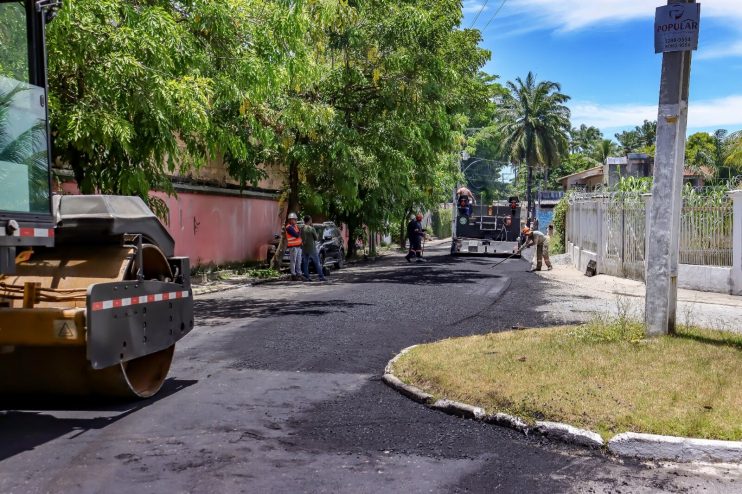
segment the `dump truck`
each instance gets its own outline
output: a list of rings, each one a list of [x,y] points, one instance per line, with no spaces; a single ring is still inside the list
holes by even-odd
[[[189,258],[175,256],[174,240],[141,198],[112,196],[53,195],[47,89],[45,29],[62,3],[57,0],[0,0],[0,219],[0,396],[27,394],[93,395],[146,398],[155,395],[165,381],[173,358],[175,343],[194,328]]]
[[[476,204],[476,198],[472,195],[469,199],[456,196],[453,206],[453,215],[451,255],[511,255],[517,252],[521,221],[520,216],[520,205],[518,197],[512,197],[506,202],[490,204]]]

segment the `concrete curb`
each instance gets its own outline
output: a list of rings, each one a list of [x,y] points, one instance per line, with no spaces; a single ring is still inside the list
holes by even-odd
[[[484,409],[470,405],[454,401],[444,399],[440,399],[430,406],[430,407],[448,414],[470,419],[475,420],[483,420],[486,415]]]
[[[555,438],[564,442],[570,443],[592,448],[603,448],[605,444],[601,436],[594,432],[587,430],[576,428],[567,424],[544,421],[536,421],[536,430],[544,436]]]
[[[228,291],[233,290],[239,288],[244,285],[226,285],[218,285],[206,287],[193,287],[193,293],[194,297],[198,297],[214,293]]]
[[[393,364],[399,359],[407,353],[420,345],[413,345],[402,350],[394,357],[388,362],[385,368],[384,374],[393,375],[392,370]]]
[[[404,395],[433,409],[452,415],[510,428],[528,435],[531,432],[537,432],[550,439],[594,449],[606,450],[619,457],[660,461],[724,463],[735,464],[742,463],[742,441],[730,441],[708,440],[626,432],[614,436],[607,444],[600,435],[592,431],[577,428],[568,424],[538,420],[533,428],[520,418],[502,413],[487,415],[484,409],[471,405],[446,399],[434,400],[433,396],[414,386],[404,383],[392,373],[393,363],[418,345],[414,345],[403,350],[387,363],[382,380],[388,385]]]
[[[680,462],[708,462],[731,463],[742,463],[742,441],[709,440],[627,432],[618,435],[609,441],[608,446],[609,451],[619,456],[630,457],[642,459],[659,459]]]
[[[511,428],[521,432],[527,435],[531,432],[531,427],[529,427],[527,423],[520,418],[503,413],[497,413],[493,415],[489,415],[484,418],[484,422],[496,425]]]
[[[408,385],[404,383],[392,374],[384,374],[382,380],[389,386],[395,389],[412,400],[422,404],[429,404],[434,401],[434,397],[414,386]]]

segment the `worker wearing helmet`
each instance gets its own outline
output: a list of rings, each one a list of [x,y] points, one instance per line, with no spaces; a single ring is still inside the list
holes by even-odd
[[[409,251],[405,258],[410,263],[413,257],[417,257],[417,262],[424,262],[422,255],[422,243],[425,233],[422,224],[423,214],[419,213],[408,223],[407,232],[409,240]]]
[[[549,258],[548,249],[548,244],[549,240],[547,236],[538,230],[533,230],[527,226],[523,228],[522,232],[525,238],[525,243],[524,248],[528,248],[536,244],[536,266],[530,271],[541,271],[543,261],[546,265],[548,270],[552,270],[552,265]]]
[[[297,223],[299,219],[295,213],[290,213],[288,217],[288,223],[285,228],[287,243],[287,247],[289,252],[291,277],[292,281],[297,281],[301,278],[302,262],[302,241],[300,228]]]

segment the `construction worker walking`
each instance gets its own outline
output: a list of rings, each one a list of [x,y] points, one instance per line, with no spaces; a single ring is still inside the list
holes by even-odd
[[[311,217],[307,215],[303,217],[304,225],[301,231],[302,245],[302,263],[303,279],[306,281],[311,281],[309,270],[309,266],[310,260],[314,265],[320,281],[326,281],[324,274],[324,269],[319,258],[316,245],[319,239],[318,234],[313,225]]]
[[[416,217],[411,220],[408,225],[407,230],[409,241],[409,251],[405,258],[408,262],[413,262],[410,260],[414,257],[417,257],[417,262],[424,262],[422,255],[422,244],[425,234],[422,224],[423,215],[421,213],[417,213]]]
[[[542,268],[542,262],[546,264],[548,270],[552,270],[552,265],[549,258],[548,246],[549,240],[545,234],[537,230],[532,230],[527,226],[523,228],[522,232],[526,240],[524,248],[528,248],[536,244],[536,266],[530,271],[540,271]]]
[[[291,280],[293,281],[298,281],[302,275],[302,244],[301,231],[297,223],[299,219],[295,213],[290,213],[288,217],[288,223],[285,228],[287,243],[287,247],[289,251]]]

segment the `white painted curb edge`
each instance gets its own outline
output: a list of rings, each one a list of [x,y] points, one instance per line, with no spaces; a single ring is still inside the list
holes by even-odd
[[[742,462],[742,441],[709,440],[627,432],[616,435],[606,444],[600,435],[592,431],[577,428],[568,424],[544,421],[537,421],[535,427],[529,427],[527,423],[521,419],[504,413],[489,415],[480,407],[445,399],[438,400],[433,403],[434,397],[418,388],[400,381],[391,371],[394,362],[419,345],[414,345],[403,350],[387,364],[382,380],[388,385],[408,397],[431,408],[458,416],[514,429],[527,434],[532,431],[538,432],[549,438],[572,444],[593,448],[603,448],[607,446],[608,451],[617,456],[662,461],[687,462],[704,462],[738,464]]]
[[[414,345],[404,349],[398,353],[395,357],[390,360],[386,366],[384,373],[387,374],[393,374],[392,371],[393,364],[400,358],[410,351],[420,345]]]
[[[644,459],[659,459],[680,462],[703,462],[742,463],[742,441],[729,441],[688,438],[626,432],[615,436],[608,444],[608,450],[616,455]]]

